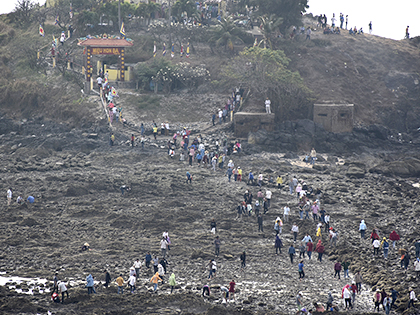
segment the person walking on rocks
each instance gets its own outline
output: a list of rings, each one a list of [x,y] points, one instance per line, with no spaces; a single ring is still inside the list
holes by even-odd
[[[266,197],[265,197],[267,201],[267,207],[269,208],[271,204],[271,201],[272,193],[268,188],[266,191]]]
[[[360,293],[362,288],[361,287],[362,281],[363,283],[363,278],[361,274],[360,275],[360,271],[357,271],[356,275],[355,276],[355,281],[358,293]]]
[[[299,314],[301,311],[303,307],[302,304],[303,304],[302,301],[302,292],[299,291],[297,296],[296,297],[296,302],[298,310],[296,313],[297,314]]]
[[[377,239],[375,239],[372,244],[373,250],[373,255],[376,256],[374,255],[379,255],[380,241]]]
[[[94,286],[94,277],[90,274],[89,274],[86,279],[87,285],[86,283],[86,287],[88,290],[88,295],[92,293],[96,293]]]
[[[134,274],[129,277],[128,284],[130,288],[130,292],[133,294],[136,289],[136,274]]]
[[[158,285],[158,281],[161,280],[161,281],[163,280],[159,277],[159,273],[157,271],[151,279],[150,282],[152,282],[154,286],[154,292],[156,293]]]
[[[160,243],[161,252],[164,259],[166,256],[166,252],[168,245],[168,243],[165,237],[162,237],[162,239]]]
[[[299,258],[303,258],[301,257],[305,258],[306,247],[302,241],[301,244],[299,247]]]
[[[416,260],[414,262],[414,268],[416,272],[416,274],[417,282],[420,278],[420,258],[416,258]]]
[[[292,264],[293,264],[293,260],[295,253],[295,249],[293,245],[294,244],[291,244],[288,251],[290,258]]]
[[[306,244],[306,248],[307,254],[309,258],[310,260],[311,258],[311,257],[313,250],[313,244],[311,240],[309,240]]]
[[[361,220],[361,222],[359,226],[359,229],[361,236],[362,239],[365,239],[365,234],[367,227],[364,220]]]
[[[410,306],[416,307],[414,305],[414,301],[417,301],[416,295],[414,289],[412,288],[410,288],[409,298],[409,302],[407,307],[409,310]]]
[[[340,262],[338,261],[337,261],[334,266],[335,273],[334,276],[335,279],[338,274],[338,278],[340,281],[340,272],[342,268],[342,266]]]
[[[55,275],[53,281],[53,288],[52,295],[55,292],[59,293],[58,292],[58,273],[55,273]]]
[[[161,279],[163,285],[164,283],[165,269],[161,263],[158,264],[158,270],[159,276]]]
[[[275,244],[276,254],[277,256],[280,252],[281,255],[281,248],[283,245],[281,240],[279,236],[280,235],[276,235]]]
[[[315,250],[318,254],[318,259],[321,263],[322,261],[322,257],[325,250],[325,247],[322,245],[321,240],[319,240],[316,246]]]
[[[388,259],[389,243],[388,243],[386,238],[384,236],[382,243],[381,243],[383,251],[384,257],[386,259]]]
[[[393,289],[395,288],[391,288],[391,294],[392,300],[390,308],[391,308],[391,310],[394,305],[396,301],[399,296],[399,292],[395,290]]]
[[[310,153],[310,159],[311,157],[310,164],[313,165],[314,165],[316,160],[317,160],[316,153],[315,149],[313,147]]]
[[[117,290],[117,294],[120,294],[120,291],[122,295],[123,293],[124,284],[124,280],[121,273],[120,276],[115,280],[117,284],[118,289]]]
[[[58,290],[60,294],[61,292],[62,300],[61,298],[61,303],[64,304],[65,294],[67,295],[67,298],[69,298],[68,290],[66,286],[64,281],[60,281],[58,285]]]
[[[284,223],[288,222],[289,221],[290,209],[288,205],[287,204],[284,208],[283,219]]]
[[[187,183],[191,184],[192,182],[192,175],[188,172],[186,172],[186,183]]]
[[[246,253],[244,250],[243,252],[240,256],[241,264],[241,271],[243,271],[246,266]]]
[[[258,216],[258,231],[261,232],[259,231],[263,232],[263,217],[260,213]]]
[[[214,240],[215,250],[215,256],[218,257],[220,252],[220,248],[221,242],[218,235],[217,237],[216,235],[216,239]]]
[[[176,274],[172,273],[169,279],[169,284],[171,287],[171,294],[172,294],[174,289],[176,285],[176,282],[175,275]]]
[[[375,304],[374,310],[375,312],[376,308],[379,313],[379,309],[381,298],[381,294],[379,289],[378,288],[374,294],[373,299],[374,304]]]
[[[10,206],[12,199],[13,194],[11,189],[9,188],[7,191],[7,205]]]
[[[351,293],[352,297],[351,298],[351,302],[354,307],[356,295],[358,291],[357,288],[355,281],[352,281],[352,284],[349,289]]]
[[[142,264],[138,258],[133,264],[134,269],[135,267],[136,278],[136,280],[139,276]]]
[[[292,229],[291,230],[293,234],[294,240],[295,243],[296,241],[299,230],[299,227],[295,224],[297,223],[293,223]]]
[[[236,301],[235,294],[235,286],[236,284],[234,280],[232,278],[232,280],[229,284],[229,301],[232,297],[234,301]]]
[[[390,233],[389,238],[393,243],[393,248],[395,251],[396,247],[396,242],[400,240],[400,237],[395,230]]]
[[[342,264],[344,274],[344,278],[349,278],[349,271],[350,261],[349,263],[346,259]]]
[[[389,315],[391,308],[391,302],[392,304],[391,298],[387,295],[384,300],[383,303],[383,304],[385,311],[386,315]]]
[[[353,308],[351,302],[351,294],[347,286],[343,288],[343,297],[345,301],[345,309],[351,309]]]
[[[299,278],[300,282],[305,276],[304,269],[304,264],[302,259],[298,265]]]
[[[108,271],[106,270],[104,271],[105,275],[105,282],[104,287],[107,288],[108,288],[108,287],[111,282],[111,277]]]

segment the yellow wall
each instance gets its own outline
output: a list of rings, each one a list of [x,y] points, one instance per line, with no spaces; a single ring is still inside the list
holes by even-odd
[[[108,72],[108,80],[111,81],[116,81],[120,79],[120,70],[118,69],[108,69],[106,63],[104,66],[104,72],[105,74],[107,70]],[[126,81],[130,81],[133,80],[134,76],[133,68],[131,67],[127,67],[127,69],[125,72],[125,79]]]

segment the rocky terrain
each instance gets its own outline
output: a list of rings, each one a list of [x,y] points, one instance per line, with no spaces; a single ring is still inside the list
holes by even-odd
[[[158,142],[150,138],[143,149],[139,146],[130,148],[127,141],[138,126],[115,126],[116,146],[108,146],[108,128],[103,118],[86,130],[70,129],[63,124],[34,120],[17,123],[4,117],[1,121],[2,192],[12,187],[15,199],[18,195],[35,197],[35,204],[5,206],[5,197],[1,213],[1,250],[0,270],[4,276],[47,278],[46,288],[51,288],[54,273],[59,272],[59,278],[68,281],[70,297],[64,306],[52,303],[44,287],[35,290],[33,295],[19,294],[7,286],[1,287],[1,312],[5,314],[30,314],[45,313],[62,314],[86,312],[96,314],[222,314],[231,313],[290,314],[296,311],[295,298],[298,291],[303,291],[304,305],[310,309],[313,302],[325,303],[330,290],[341,307],[340,289],[351,280],[333,279],[333,265],[336,259],[349,259],[351,276],[359,269],[365,278],[362,294],[358,296],[354,313],[366,314],[373,310],[372,290],[394,287],[402,294],[396,306],[403,313],[408,300],[408,287],[418,288],[411,262],[408,272],[399,268],[399,255],[392,249],[389,260],[373,256],[369,240],[360,240],[358,225],[362,218],[367,222],[369,232],[375,226],[383,237],[395,229],[402,237],[398,245],[412,251],[414,243],[418,238],[418,185],[420,163],[415,154],[418,149],[416,144],[376,138],[374,133],[366,133],[362,139],[368,149],[337,151],[322,148],[321,142],[340,147],[340,140],[319,142],[319,160],[313,168],[302,162],[301,150],[286,146],[263,150],[264,144],[243,144],[244,151],[231,159],[245,171],[264,174],[263,191],[268,188],[274,192],[270,210],[264,217],[264,233],[259,232],[255,216],[235,222],[236,208],[247,188],[256,196],[259,186],[249,186],[244,182],[228,182],[222,171],[216,171],[168,158],[165,147],[168,138],[159,136]],[[305,258],[306,279],[298,282],[297,259],[292,265],[286,252],[293,239],[290,229],[294,221],[300,228],[300,239],[307,232],[315,239],[316,224],[310,220],[298,221],[295,196],[289,195],[287,186],[280,190],[268,183],[268,178],[280,173],[286,181],[293,175],[324,191],[321,203],[331,215],[331,225],[339,231],[340,238],[336,248],[328,246],[327,235],[322,236],[328,252],[322,263]],[[104,269],[108,269],[114,280],[121,272],[125,277],[136,258],[143,259],[148,250],[159,255],[159,241],[164,230],[168,230],[173,244],[170,252],[168,272],[176,274],[178,284],[172,296],[168,284],[160,285],[158,294],[151,294],[151,270],[142,269],[137,294],[117,295],[115,284],[106,290],[97,282],[97,295],[88,296],[84,285],[86,276],[92,273],[97,281],[104,280]],[[213,127],[206,123],[192,123],[194,136],[200,133],[210,151],[216,139],[234,139],[229,124]],[[214,257],[213,236],[209,230],[212,217],[217,221],[217,233],[222,241],[217,277],[208,282],[206,264]],[[273,226],[275,218],[282,215],[286,203],[292,208],[291,221],[284,225],[282,237],[285,248],[280,256],[275,255]],[[227,286],[233,278],[237,284],[237,299],[235,303],[221,304],[220,285]],[[201,288],[207,282],[213,291],[210,298],[201,298]],[[247,254],[247,268],[240,272],[239,255],[245,250]],[[357,148],[361,140],[356,131],[347,141]],[[119,187],[125,184],[133,189],[122,198]],[[187,170],[194,176],[191,186],[184,181]],[[91,251],[81,252],[83,242],[90,243]],[[30,286],[25,282],[16,286],[26,292]],[[303,136],[305,132],[297,127],[295,135]],[[373,149],[368,143],[381,143]],[[307,127],[306,121],[296,123]]]

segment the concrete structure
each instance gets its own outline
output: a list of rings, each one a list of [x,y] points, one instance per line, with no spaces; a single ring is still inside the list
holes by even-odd
[[[313,117],[313,121],[318,124],[322,125],[324,129],[331,132],[338,133],[352,132],[353,128],[353,120],[354,104],[314,104]]]
[[[234,129],[235,137],[240,138],[247,138],[249,132],[255,132],[261,129],[265,129],[267,131],[274,131],[275,114],[257,113],[242,112],[238,112],[234,114]]]

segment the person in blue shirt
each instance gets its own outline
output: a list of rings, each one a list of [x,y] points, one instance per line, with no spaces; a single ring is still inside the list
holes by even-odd
[[[289,248],[289,250],[288,250],[291,262],[292,264],[293,262],[293,260],[295,252],[295,249],[292,243],[291,246]]]
[[[384,236],[383,240],[382,245],[384,256],[385,259],[388,259],[389,244]]]
[[[148,252],[145,257],[145,263],[147,268],[151,267],[150,266],[150,263],[152,259],[152,257],[150,253],[151,252]]]
[[[300,282],[304,277],[305,276],[304,269],[304,264],[302,259],[298,265],[299,277]]]
[[[251,170],[249,173],[247,185],[248,183],[249,185],[250,181],[252,186],[254,183],[254,176]]]

